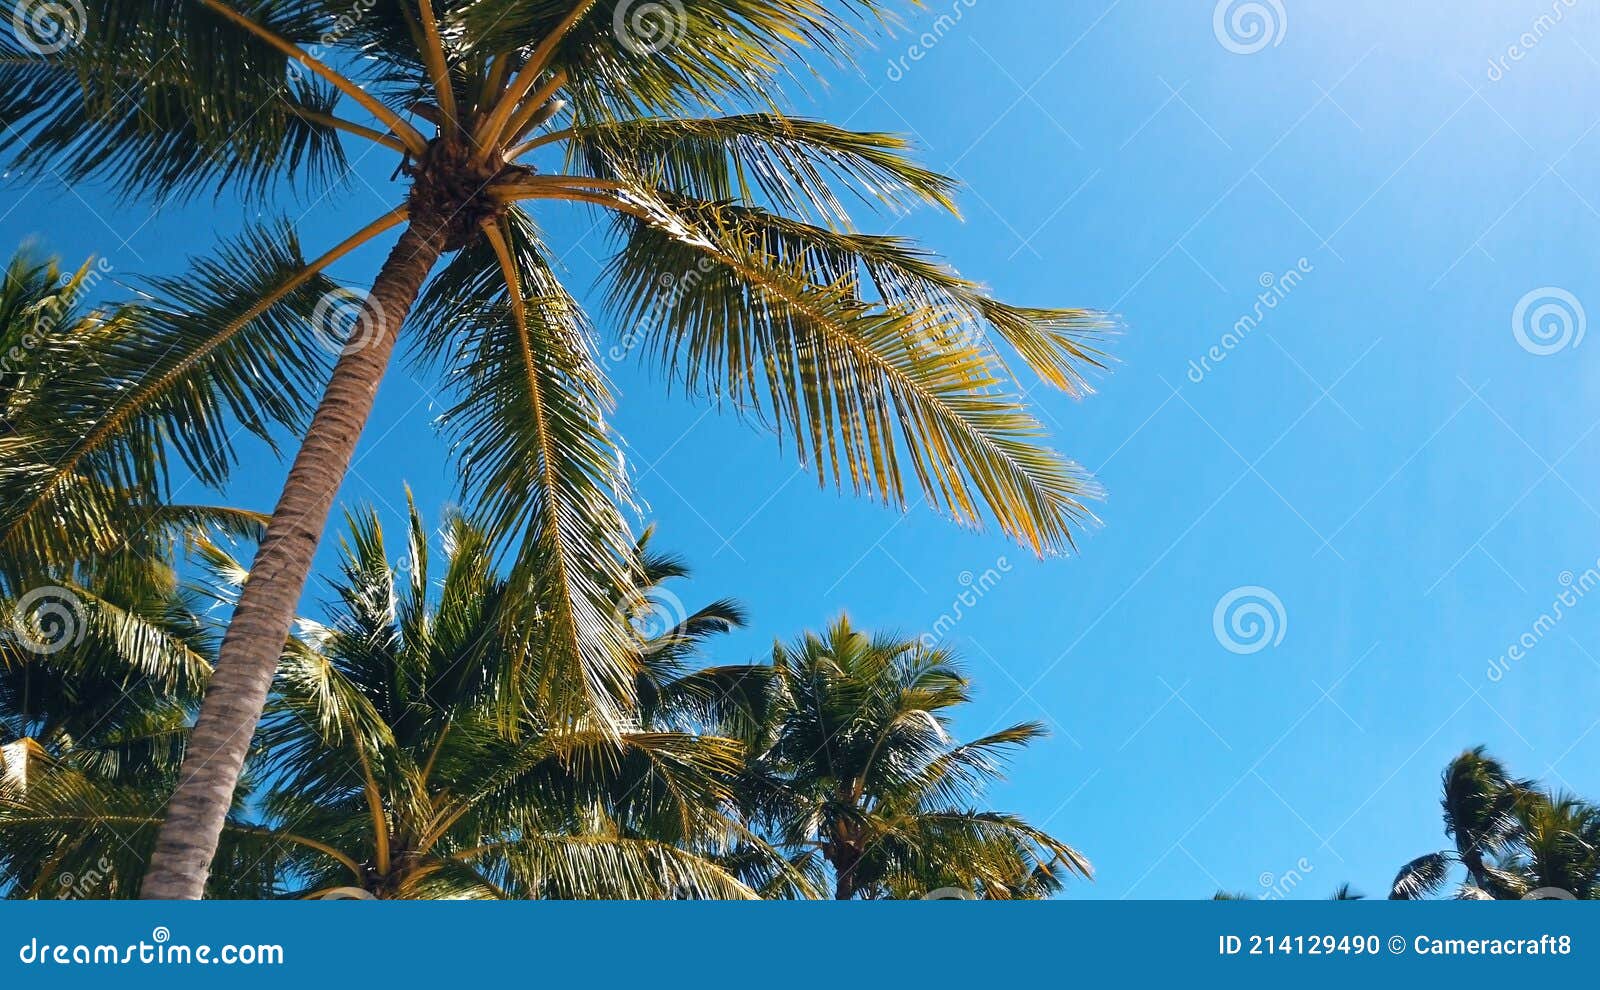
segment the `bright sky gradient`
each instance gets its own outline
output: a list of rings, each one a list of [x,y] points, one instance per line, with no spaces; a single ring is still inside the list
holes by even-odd
[[[928,163],[963,179],[963,222],[926,213],[874,225],[923,238],[1012,302],[1097,307],[1120,314],[1126,331],[1110,343],[1118,363],[1088,401],[1032,392],[1064,450],[1096,472],[1110,494],[1075,558],[1040,563],[998,538],[824,492],[767,436],[665,389],[651,370],[618,365],[619,415],[661,545],[683,553],[698,573],[678,591],[689,604],[731,594],[750,606],[753,628],[720,643],[713,660],[737,663],[846,609],[859,624],[920,633],[951,611],[967,576],[1006,571],[949,635],[969,659],[981,696],[960,727],[971,736],[1019,719],[1047,720],[1054,736],[1026,753],[994,799],[1085,850],[1100,874],[1068,897],[1204,898],[1220,887],[1254,895],[1327,896],[1342,880],[1379,897],[1402,862],[1444,845],[1437,800],[1439,770],[1460,748],[1484,742],[1513,769],[1600,798],[1600,592],[1535,629],[1570,577],[1600,565],[1600,338],[1574,346],[1600,305],[1600,6],[1589,0],[1352,0],[1225,3],[1220,37],[1211,0],[937,0],[864,60],[865,76],[839,76],[792,109],[856,128],[914,134]],[[103,255],[122,278],[167,273],[256,215],[228,198],[156,209],[39,176],[8,175],[0,187],[0,245],[32,237],[69,259]],[[432,517],[453,491],[445,450],[431,432],[433,381],[394,368],[342,498],[376,503],[397,522],[406,482]],[[313,253],[397,202],[391,159],[379,150],[335,194],[283,207]],[[1255,653],[1230,652],[1213,632],[1217,603],[1239,587],[1264,587],[1281,603],[1277,632]],[[565,212],[541,216],[579,292],[589,299],[608,244],[590,215]],[[269,510],[285,469],[256,450],[227,498]],[[341,263],[335,276],[368,285],[388,242]],[[1222,341],[1265,292],[1278,301],[1234,347]],[[1537,644],[1494,679],[1487,671],[1525,633]],[[1565,324],[1535,322],[1547,301],[1566,301]],[[1254,6],[1271,24],[1241,20],[1230,36],[1230,8]],[[1226,356],[1205,374],[1190,370],[1213,346]],[[1534,333],[1512,331],[1521,300]]]

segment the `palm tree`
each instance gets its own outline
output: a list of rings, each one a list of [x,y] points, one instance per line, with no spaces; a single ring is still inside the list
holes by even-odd
[[[267,520],[258,514],[222,507],[174,504],[158,435],[136,432],[123,435],[93,458],[86,458],[13,531],[0,557],[0,749],[5,777],[16,785],[26,781],[31,763],[91,752],[103,766],[143,765],[134,750],[152,745],[169,751],[211,671],[212,643],[197,600],[178,581],[173,561],[181,548],[202,545],[210,532],[257,539]],[[138,312],[134,307],[88,308],[83,302],[103,276],[103,267],[91,260],[72,273],[24,248],[5,265],[0,294],[0,487],[45,467],[87,424],[83,391],[108,388],[100,360],[137,334]]]
[[[1464,866],[1471,884],[1497,896],[1508,892],[1507,879],[1494,871],[1489,861],[1515,841],[1518,827],[1515,811],[1520,796],[1534,788],[1532,781],[1512,779],[1502,764],[1481,746],[1463,753],[1449,764],[1443,774],[1441,803],[1446,834],[1454,841],[1454,849],[1426,854],[1403,866],[1392,885],[1390,899],[1415,899],[1437,892],[1449,879],[1452,863]]]
[[[130,433],[65,479],[0,553],[0,769],[11,786],[25,786],[33,768],[72,757],[120,770],[143,768],[171,753],[211,668],[210,632],[194,597],[179,585],[172,561],[179,547],[195,545],[219,529],[233,535],[259,536],[265,517],[229,508],[172,504],[156,436]],[[0,475],[9,483],[44,464],[84,421],[76,386],[98,377],[100,355],[124,342],[136,321],[131,307],[89,308],[82,303],[103,275],[103,267],[91,260],[72,273],[24,248],[9,259],[0,282]]]
[[[758,894],[739,875],[768,877],[766,893],[809,892],[803,877],[737,823],[729,787],[738,765],[737,742],[643,726],[619,731],[549,719],[537,707],[518,703],[516,734],[505,732],[502,691],[513,690],[531,702],[538,685],[505,681],[509,640],[495,618],[512,585],[493,568],[485,533],[458,516],[443,526],[444,566],[438,567],[419,516],[411,515],[403,566],[391,564],[382,528],[370,510],[352,514],[326,623],[303,620],[286,653],[248,768],[257,785],[248,806],[236,802],[223,830],[224,872],[207,893],[235,897],[315,897],[352,886],[378,898],[739,898]],[[32,789],[0,796],[0,872],[17,895],[37,896],[48,878],[28,864],[50,863],[50,874],[104,875],[95,893],[127,896],[137,890],[167,792],[145,778],[109,777],[82,760],[47,766]],[[243,583],[244,570],[213,544],[204,551],[212,568],[230,585]]]
[[[687,385],[774,424],[819,476],[904,508],[911,494],[967,524],[986,517],[1041,554],[1067,548],[1093,488],[1073,465],[1038,445],[1042,430],[1015,393],[991,333],[1052,384],[1076,393],[1099,358],[1087,339],[1103,325],[1092,312],[1014,307],[995,300],[905,239],[855,234],[835,186],[850,186],[872,205],[950,204],[951,181],[907,161],[903,140],[785,116],[774,110],[723,116],[724,104],[770,107],[787,59],[810,50],[847,65],[862,28],[883,16],[881,0],[713,0],[678,6],[669,39],[640,37],[627,0],[401,0],[360,6],[358,16],[327,0],[232,5],[228,0],[93,0],[68,45],[0,41],[0,142],[23,168],[52,168],[68,181],[105,178],[130,195],[176,196],[214,185],[259,197],[296,184],[322,193],[344,166],[342,140],[392,150],[408,187],[397,206],[308,262],[288,224],[256,228],[144,309],[138,346],[109,355],[107,369],[126,387],[85,393],[89,425],[57,459],[7,485],[0,549],[34,527],[77,469],[129,432],[165,429],[188,465],[215,481],[230,459],[226,420],[302,428],[305,399],[322,389],[225,638],[146,889],[151,897],[197,897],[328,515],[404,322],[412,321],[420,354],[444,366],[462,396],[445,420],[493,541],[508,543],[518,600],[552,617],[554,637],[513,643],[522,660],[582,689],[563,694],[616,718],[633,675],[629,637],[608,606],[627,588],[632,541],[616,506],[627,485],[603,412],[610,402],[585,314],[556,278],[529,206],[586,203],[614,217],[621,246],[607,275],[617,322]],[[334,288],[322,272],[357,246],[401,229],[330,375],[316,362],[311,321]]]
[[[1454,840],[1455,849],[1427,854],[1403,866],[1392,886],[1391,899],[1415,899],[1438,894],[1449,884],[1454,863],[1464,866],[1468,880],[1455,892],[1458,899],[1521,899],[1542,890],[1560,891],[1583,900],[1600,895],[1600,808],[1570,795],[1548,792],[1530,780],[1512,778],[1501,763],[1480,747],[1462,753],[1446,767],[1443,777],[1443,808],[1446,833]]]
[[[460,517],[449,519],[444,540],[446,559],[434,596],[427,533],[413,512],[404,574],[388,563],[381,527],[371,514],[353,516],[331,622],[302,624],[300,642],[290,648],[261,734],[262,772],[275,781],[263,803],[272,819],[317,842],[324,855],[300,866],[303,891],[357,885],[380,897],[750,897],[755,893],[701,850],[742,842],[727,783],[737,762],[738,743],[710,736],[554,718],[535,703],[542,690],[535,677],[514,681],[511,638],[496,619],[516,585],[494,572],[486,534]],[[504,732],[505,691],[517,693],[515,733]]]
[[[1068,874],[1091,877],[1090,863],[1074,849],[1014,815],[974,809],[985,784],[998,776],[1004,751],[1025,746],[1045,734],[1038,724],[1020,724],[963,744],[950,738],[950,710],[970,700],[969,684],[951,652],[884,635],[869,637],[841,617],[823,635],[807,634],[790,647],[776,645],[770,666],[746,669],[766,674],[767,691],[723,696],[716,704],[725,734],[743,739],[750,750],[736,790],[752,824],[818,882],[829,872],[837,899],[924,896],[941,888],[960,888],[984,899],[1044,898],[1058,890]]]

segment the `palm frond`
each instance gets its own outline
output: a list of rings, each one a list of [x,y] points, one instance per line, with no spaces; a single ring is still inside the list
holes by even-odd
[[[643,177],[649,184],[689,198],[718,202],[738,200],[750,206],[768,202],[782,212],[841,224],[850,222],[850,213],[838,197],[840,188],[848,188],[869,205],[900,209],[924,202],[953,212],[954,180],[912,163],[906,156],[910,143],[897,135],[855,132],[824,122],[769,113],[712,118],[645,118],[571,128],[546,139],[567,141],[568,167],[596,177],[616,179]]]
[[[317,302],[333,286],[319,274],[309,276],[292,229],[280,225],[256,228],[212,258],[196,260],[185,278],[157,280],[150,300],[44,336],[37,360],[49,362],[51,374],[30,391],[26,406],[12,410],[11,433],[0,438],[0,545],[5,561],[47,567],[83,557],[87,540],[125,535],[130,494],[147,506],[141,521],[160,503],[173,453],[204,482],[219,485],[235,455],[231,432],[241,425],[270,445],[275,427],[301,427],[329,356],[310,344],[309,324]]]
[[[1389,900],[1414,900],[1427,898],[1440,892],[1448,882],[1452,860],[1448,854],[1437,852],[1419,857],[1403,866],[1392,883]]]
[[[337,95],[329,87],[290,79],[285,55],[200,4],[178,0],[100,0],[88,7],[63,8],[72,22],[66,33],[43,44],[23,31],[0,38],[0,153],[12,153],[18,167],[30,171],[50,170],[67,183],[107,179],[125,196],[182,197],[207,188],[231,187],[257,197],[282,178],[297,178],[324,188],[345,172],[345,161],[337,132],[314,118],[330,115]],[[260,14],[276,32],[311,43],[317,38],[318,20],[286,4]],[[29,24],[26,0],[4,0],[6,23]]]
[[[820,484],[852,485],[853,490],[905,508],[909,472],[929,505],[961,522],[978,526],[987,514],[1007,533],[1043,555],[1072,547],[1074,527],[1092,518],[1084,504],[1097,490],[1078,468],[1041,445],[1045,430],[1006,389],[1002,370],[986,348],[961,339],[950,318],[936,311],[875,306],[859,299],[848,282],[820,286],[805,266],[785,267],[739,237],[707,209],[692,222],[657,204],[643,211],[657,222],[639,222],[613,266],[614,304],[627,324],[648,328],[657,346],[665,348],[691,388],[697,386],[770,418],[781,438],[790,431],[797,455],[814,466]],[[671,292],[662,293],[661,271],[682,273]]]
[[[592,710],[615,716],[631,694],[634,672],[632,642],[623,617],[633,571],[634,541],[617,507],[628,500],[628,483],[606,419],[611,405],[606,383],[589,350],[582,314],[566,295],[538,295],[548,273],[539,256],[513,256],[503,230],[495,230],[490,239],[499,246],[507,295],[505,307],[480,312],[464,330],[458,402],[442,416],[460,461],[464,485],[491,540],[513,543],[510,601],[525,607],[504,617],[518,661],[507,673],[515,680],[530,678],[537,688],[516,698],[545,699],[560,708],[579,699]]]

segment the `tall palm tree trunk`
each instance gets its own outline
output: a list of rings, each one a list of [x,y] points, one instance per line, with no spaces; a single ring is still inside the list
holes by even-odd
[[[198,899],[203,895],[211,864],[252,736],[255,731],[336,493],[348,469],[403,322],[424,281],[445,248],[445,234],[437,224],[419,225],[415,220],[406,229],[379,272],[361,319],[373,339],[346,351],[339,359],[293,464],[220,649],[219,658],[181,767],[179,783],[170,803],[140,895],[147,899]]]

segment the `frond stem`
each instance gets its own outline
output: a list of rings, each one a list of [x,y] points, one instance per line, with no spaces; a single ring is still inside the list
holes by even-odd
[[[408,149],[400,140],[395,137],[335,116],[294,106],[293,112],[306,120],[355,135],[359,136],[405,155]]]
[[[420,155],[426,148],[427,141],[418,131],[357,84],[308,53],[295,44],[218,0],[199,0],[204,6],[255,35],[326,80],[361,105],[391,129],[412,153]]]
[[[547,82],[525,100],[507,126],[504,136],[505,143],[522,140],[535,118],[554,97],[557,92],[568,82],[568,75],[563,71],[558,71]]]
[[[245,326],[324,269],[371,239],[403,222],[408,217],[408,207],[401,206],[380,217],[299,271],[281,286],[264,296],[226,327],[203,347],[186,357],[156,381],[148,383],[130,395],[126,403],[86,435],[73,454],[56,466],[51,479],[39,489],[39,494],[17,514],[14,522],[0,536],[0,547],[7,543],[35,508],[66,478],[74,474],[79,463],[125,423],[151,396],[158,395],[180,376],[229,340]]]
[[[514,112],[548,66],[559,44],[595,4],[596,0],[578,0],[571,12],[542,40],[512,82],[503,96],[499,98],[492,113],[479,128],[478,136],[481,146],[491,147],[498,142]]]
[[[457,130],[457,104],[449,73],[443,44],[433,6],[432,0],[419,0],[419,17],[424,35],[424,59],[435,90],[439,108],[444,119],[446,134],[454,134]]]

